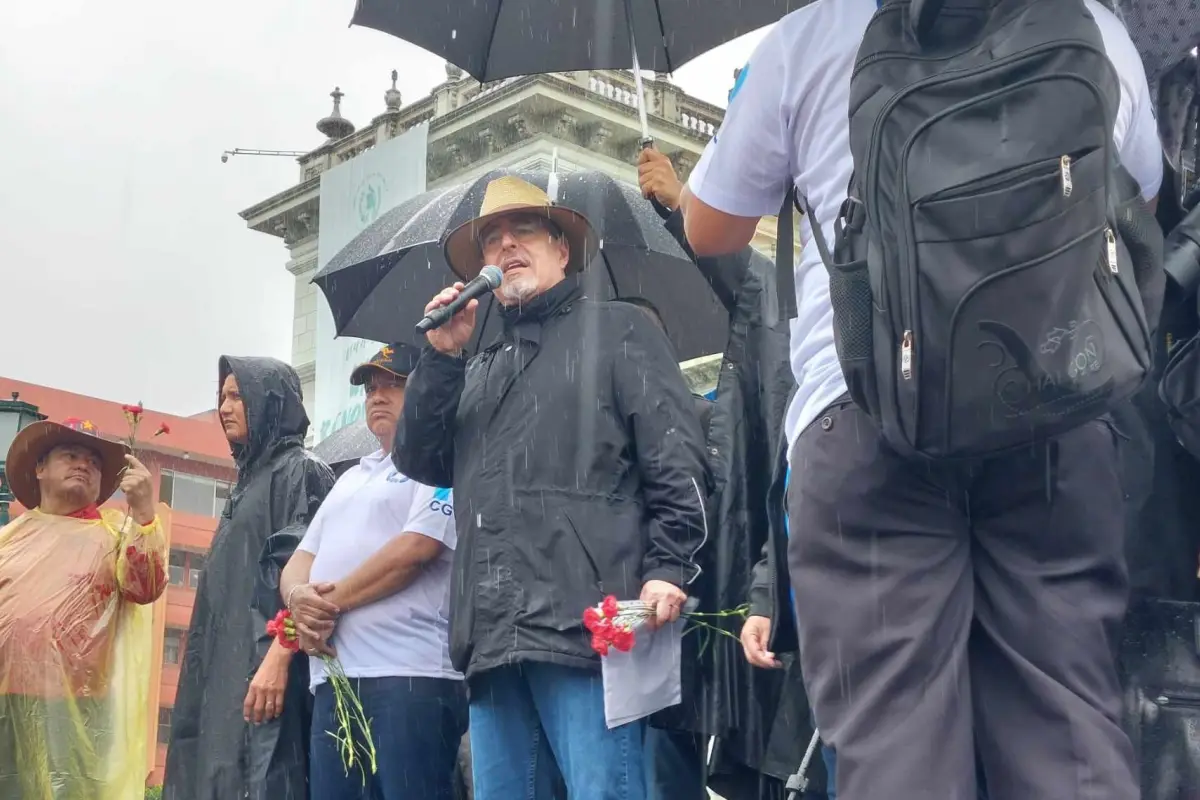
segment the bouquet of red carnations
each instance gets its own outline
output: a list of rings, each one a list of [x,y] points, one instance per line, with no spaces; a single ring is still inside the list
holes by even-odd
[[[377,771],[377,759],[369,724],[362,705],[338,659],[332,656],[320,654],[334,695],[335,703],[335,715],[338,721],[338,731],[327,731],[337,742],[342,761],[347,773],[356,766],[362,769],[364,785],[368,766],[371,775]],[[294,620],[289,610],[283,608],[266,626],[266,632],[283,646],[295,652],[300,648]]]
[[[607,656],[612,648],[622,652],[629,652],[635,644],[635,630],[656,616],[655,605],[641,600],[618,601],[613,595],[608,595],[599,605],[585,609],[583,616],[584,627],[592,634],[592,648],[598,655]],[[689,627],[685,634],[695,630],[727,636],[737,640],[738,635],[720,626],[720,620],[728,618],[746,619],[750,606],[746,604],[730,610],[715,612],[683,611],[680,616],[689,622]]]

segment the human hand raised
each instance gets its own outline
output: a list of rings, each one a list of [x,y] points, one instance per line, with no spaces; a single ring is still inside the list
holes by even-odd
[[[140,525],[149,525],[155,518],[153,483],[151,474],[146,466],[130,453],[124,456],[127,464],[122,473],[120,488],[127,500],[134,520]]]
[[[639,185],[645,197],[655,199],[670,211],[674,211],[679,206],[683,185],[679,179],[668,156],[652,147],[642,148],[638,161]]]
[[[435,349],[444,354],[452,356],[459,356],[470,340],[476,324],[476,313],[479,303],[478,299],[471,299],[464,308],[457,313],[445,324],[426,333],[427,340]],[[461,282],[455,282],[453,286],[444,289],[432,298],[425,308],[425,313],[428,314],[435,309],[447,305],[456,299],[465,285]]]

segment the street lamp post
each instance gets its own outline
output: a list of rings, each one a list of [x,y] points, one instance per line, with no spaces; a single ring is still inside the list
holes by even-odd
[[[14,499],[7,482],[4,460],[13,441],[18,433],[31,423],[45,419],[36,406],[20,400],[18,392],[12,392],[10,400],[0,400],[0,527],[9,523],[9,505]]]

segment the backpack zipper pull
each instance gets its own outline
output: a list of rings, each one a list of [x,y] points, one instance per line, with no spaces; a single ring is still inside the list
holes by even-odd
[[[1070,197],[1073,191],[1073,181],[1071,171],[1071,157],[1068,155],[1063,155],[1060,160],[1060,168],[1062,187],[1062,193],[1064,197]]]
[[[901,351],[901,372],[904,380],[910,380],[912,377],[912,365],[913,335],[911,330],[906,330],[903,335]]]
[[[1111,227],[1105,229],[1108,268],[1112,274],[1118,274],[1118,256],[1116,239]]]

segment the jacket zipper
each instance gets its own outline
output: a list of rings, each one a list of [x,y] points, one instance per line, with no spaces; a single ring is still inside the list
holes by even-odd
[[[1060,162],[1060,169],[1062,189],[1062,194],[1064,198],[1069,198],[1073,191],[1073,183],[1071,169],[1072,163],[1070,155],[1062,155]]]

